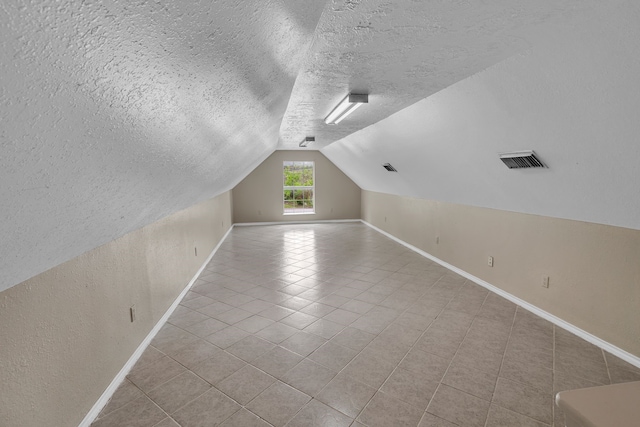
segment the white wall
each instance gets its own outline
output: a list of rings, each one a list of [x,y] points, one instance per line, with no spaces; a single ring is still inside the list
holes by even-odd
[[[363,189],[385,193],[640,229],[640,153],[638,113],[640,106],[640,3],[628,1],[596,16],[587,16],[530,49],[433,95],[365,129],[320,150]],[[550,168],[541,170],[510,170],[499,160],[497,152],[534,149]],[[388,161],[400,172],[388,173],[380,166]]]

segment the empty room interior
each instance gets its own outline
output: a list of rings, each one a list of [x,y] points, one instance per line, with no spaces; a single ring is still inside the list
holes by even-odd
[[[627,412],[638,414],[640,381],[640,3],[629,0],[489,0],[480,2],[423,0],[309,0],[125,1],[19,0],[0,6],[0,426],[287,427],[624,426]]]

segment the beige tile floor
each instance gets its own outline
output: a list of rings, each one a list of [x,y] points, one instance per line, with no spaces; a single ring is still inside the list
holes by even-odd
[[[450,426],[563,426],[563,416],[553,405],[553,395],[561,390],[640,379],[640,370],[446,269],[414,253],[360,223],[236,227],[94,423],[93,427],[118,426],[194,427],[199,426],[385,426],[445,427]]]

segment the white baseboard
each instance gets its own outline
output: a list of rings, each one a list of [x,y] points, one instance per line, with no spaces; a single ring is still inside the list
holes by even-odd
[[[413,251],[464,277],[564,329],[597,346],[631,364],[640,368],[640,358],[617,347],[529,303],[422,250],[365,221],[357,219],[353,220],[296,221],[286,222],[273,222],[239,223],[233,224],[225,234],[187,285],[139,346],[79,425],[79,427],[89,427],[125,378],[128,373],[138,360],[151,341],[159,331],[179,304],[182,299],[192,286],[235,226],[281,225],[286,224],[342,223],[360,222]]]
[[[227,237],[233,228],[232,225],[219,242],[184,289],[149,333],[103,393],[79,425],[79,427],[89,427],[110,399],[135,364],[146,349],[152,340],[166,322],[170,316],[177,307],[182,299],[190,289]]]
[[[452,265],[414,246],[363,220],[361,222],[382,234],[413,251],[472,281],[477,284],[499,295],[508,300],[564,329],[597,346],[627,362],[635,366],[640,368],[640,358],[619,348],[614,345],[595,336],[567,322],[560,318],[537,307],[475,276]]]
[[[339,220],[322,220],[296,221],[292,221],[270,222],[261,222],[239,223],[235,223],[234,226],[238,226],[242,227],[249,226],[259,226],[276,225],[299,224],[307,224],[330,223],[344,223],[363,222],[359,219],[341,219]]]

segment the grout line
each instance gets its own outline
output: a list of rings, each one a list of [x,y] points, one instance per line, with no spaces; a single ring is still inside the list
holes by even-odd
[[[363,220],[362,223],[422,256],[433,261],[454,272],[468,279],[502,297],[512,302],[526,310],[577,336],[594,345],[601,348],[625,361],[630,364],[640,368],[640,358],[576,326],[514,295],[507,292],[501,288],[490,283],[438,258],[415,246],[410,244],[391,234]]]
[[[606,357],[606,355],[603,349],[601,349],[603,358],[605,362],[605,367],[606,365],[607,372],[609,379],[609,384],[613,384],[613,383],[610,370],[608,361]]]
[[[415,340],[413,344],[410,345],[409,349],[406,353],[395,366],[391,372],[386,379],[385,379],[376,392],[377,393],[378,391],[382,392],[382,387],[386,384],[389,379],[396,371],[401,363],[405,360],[408,355],[414,348],[416,344],[424,335],[431,325],[435,319],[434,317],[429,326],[425,330],[421,332],[420,336]],[[377,338],[395,322],[392,322],[375,337]],[[409,307],[407,307],[398,317],[408,312]],[[401,399],[396,397],[399,400],[412,406],[412,404]],[[372,399],[370,399],[362,410],[363,411]],[[366,349],[375,338],[364,348]],[[435,283],[431,286],[431,287],[435,286]],[[426,407],[425,409],[424,411],[426,411]],[[427,406],[428,408],[428,403]]]
[[[95,420],[101,411],[109,401],[143,353],[160,330],[167,322],[169,318],[195,283],[206,267],[234,229],[232,224],[221,238],[192,278],[188,283],[139,345],[99,398],[88,412],[80,423],[78,427],[89,427]]]
[[[438,314],[434,317],[426,328],[420,333],[418,338],[414,340],[405,354],[398,363],[396,363],[391,372],[385,379],[381,385],[377,388],[372,396],[358,413],[353,419],[355,423],[355,421],[369,406],[374,397],[380,392],[382,392],[381,389],[389,380],[392,375],[396,372],[400,365],[406,358],[409,353],[414,350],[416,345],[425,335],[430,329],[433,325],[435,321],[441,317],[445,311],[447,306],[459,296],[464,294],[463,289],[467,283],[473,284],[473,280],[468,279],[458,287],[451,297],[438,297],[448,300],[447,304],[441,308],[439,310]],[[483,306],[486,302],[490,295],[489,292],[491,293],[498,294],[490,289],[489,289],[487,294],[484,298],[482,304],[480,305],[480,309],[476,310],[474,314],[467,313],[462,311],[454,310],[449,310],[449,312],[453,312],[465,314],[472,316],[472,320],[467,328],[464,336],[458,345],[456,350],[442,376],[442,377],[438,383],[437,387],[422,414],[423,419],[427,410],[437,392],[443,384],[442,380],[443,380],[453,363],[453,361],[460,350],[461,345],[469,334],[469,333],[475,322],[478,318]],[[395,324],[399,317],[409,312],[408,310],[411,308],[412,304],[401,310],[398,310],[400,314],[396,317],[386,326],[379,332],[375,336],[365,347],[358,351],[354,357],[343,367],[337,373],[316,395],[318,395],[326,388],[328,384],[332,381],[341,373],[346,369],[346,367],[366,349],[370,346],[371,342],[380,337],[381,334],[388,330],[391,326]],[[496,385],[506,357],[506,353],[513,333],[514,327],[519,311],[522,307],[516,305],[516,309],[514,312],[508,338],[507,339],[507,343],[503,352],[502,353],[502,358],[500,366],[498,373],[496,377],[496,384],[494,384],[494,392],[489,402],[491,406],[493,403],[493,399],[495,392]],[[429,285],[426,285],[424,292],[420,296],[421,299],[429,290],[434,288],[439,282],[445,283],[449,283],[442,280],[446,273],[437,273],[441,275],[435,282]],[[554,325],[552,330],[553,336],[553,344],[552,349],[553,353],[553,375],[555,375],[555,337],[556,325]],[[195,400],[199,398],[204,394],[208,392],[212,388],[214,388],[222,393],[226,396],[233,400],[231,397],[226,395],[225,393],[218,389],[212,384],[209,389],[181,407],[181,408],[187,405]],[[296,416],[308,403],[314,400],[318,400],[313,396],[309,396],[310,400],[305,403],[292,418]],[[303,357],[301,361],[292,368],[293,369],[305,360],[308,359],[308,355],[305,356],[299,355]],[[402,289],[404,285],[408,284],[410,282],[405,282],[402,286],[394,287],[394,291]],[[276,382],[280,382],[289,386],[294,387],[282,380],[276,377]],[[391,308],[390,307],[382,306],[381,302],[373,305],[375,307]],[[392,397],[402,401],[411,406],[414,407],[411,403],[405,401],[395,396]],[[242,360],[247,364],[261,371],[263,371],[259,368],[258,368],[251,363]],[[341,332],[348,328],[352,325],[340,325],[343,326]],[[268,389],[271,385],[266,389],[260,392],[254,399],[261,395],[264,391]],[[154,390],[169,381],[175,378],[174,376],[173,378],[160,385],[153,389]],[[485,419],[485,426],[488,421],[488,413]],[[355,297],[350,297],[349,300],[356,300],[357,296]],[[192,370],[185,367],[188,371],[196,375]],[[279,343],[272,343],[279,347],[282,342],[281,342]],[[338,334],[336,334],[326,341],[328,342]],[[362,314],[358,313],[360,316],[359,318],[366,315],[366,313]],[[442,357],[433,353],[426,352],[435,356]],[[235,291],[241,294],[244,294],[244,291]],[[226,351],[226,349],[220,349],[226,353],[231,354]],[[245,405],[238,404],[243,408],[245,408]],[[379,282],[371,286],[378,286]],[[260,300],[260,298],[252,297],[256,300]],[[330,294],[331,295],[335,294],[336,290]],[[385,295],[385,299],[389,297],[389,295]],[[267,375],[273,377],[273,375],[267,373]],[[253,313],[251,315],[258,315],[260,314]],[[204,337],[197,337],[200,339],[204,339]],[[158,406],[153,400],[149,398],[157,406]],[[167,356],[174,360],[172,356]],[[227,419],[234,415],[235,413],[228,417]],[[256,336],[256,334],[251,334],[249,335]],[[300,312],[300,310],[295,310],[296,312]],[[278,303],[271,303],[273,304],[278,305]],[[182,328],[179,328],[184,330],[189,333],[189,332]],[[394,307],[390,309],[396,310]],[[314,301],[315,304],[319,301]],[[256,414],[260,419],[263,419]],[[360,292],[367,292],[368,290]],[[179,364],[181,362],[175,361]],[[347,415],[350,419],[352,417]],[[374,269],[377,267],[371,267]],[[398,273],[398,270],[394,271]],[[338,309],[335,306],[334,309]],[[605,364],[606,362],[606,358],[605,356]],[[552,418],[552,424],[554,422]],[[243,279],[237,279],[240,280],[245,280]],[[172,416],[166,414],[170,417]],[[302,330],[297,331],[301,332]],[[381,281],[385,279],[381,279]],[[321,346],[317,348],[321,348]],[[182,374],[178,374],[177,376]],[[145,395],[147,394],[143,392]],[[553,410],[552,413],[553,416]]]
[[[395,366],[391,372],[385,379],[381,385],[377,388],[372,396],[367,402],[353,419],[355,423],[357,419],[361,414],[362,414],[369,405],[378,392],[382,392],[381,389],[388,380],[393,374],[415,345],[422,337],[424,335],[435,319],[435,317],[427,329],[421,333],[419,338],[410,346],[410,348],[400,361]],[[379,337],[381,333],[391,326],[394,322],[393,321],[388,325],[380,332],[362,349],[341,369],[340,370],[333,379],[318,392],[318,394],[321,394],[323,390],[327,387],[329,383],[344,371],[348,365],[364,351],[375,339]],[[410,307],[407,307],[396,318],[407,312]],[[394,397],[401,401],[413,407],[415,407],[413,405],[403,400],[396,397]],[[374,388],[368,384],[364,383],[361,383],[369,387]],[[374,307],[379,307],[380,305],[379,303],[374,305]],[[433,287],[437,281],[429,287],[429,289]],[[423,296],[428,290],[428,289],[422,294]],[[372,287],[377,285],[377,283],[375,283]],[[423,413],[423,416],[425,411],[426,413],[426,407]],[[347,417],[352,418],[348,415],[343,413],[343,414],[349,416]],[[344,328],[350,327],[350,325],[349,325]],[[361,317],[365,315],[366,313],[362,315],[361,316]],[[385,279],[381,279],[381,281],[383,280]],[[355,380],[359,382],[361,381]],[[438,281],[440,280],[439,278]],[[367,331],[362,331],[365,332]]]
[[[148,399],[158,408],[163,412],[164,412],[167,417],[173,420],[173,419],[170,414],[169,414],[154,401],[154,400],[147,396]],[[158,423],[154,424],[154,426],[160,423],[160,422],[164,422],[161,419]]]
[[[494,403],[495,392],[497,388],[497,383],[500,377],[500,373],[502,372],[502,368],[506,357],[506,353],[509,347],[509,343],[512,335],[518,313],[519,306],[516,306],[516,308],[514,311],[513,317],[510,329],[509,334],[505,348],[503,352],[501,363],[496,377],[496,381],[494,385],[494,390],[491,397],[490,406]],[[488,413],[485,422],[485,427],[488,420]],[[495,404],[499,407],[500,405]],[[523,413],[519,415],[524,415]]]

